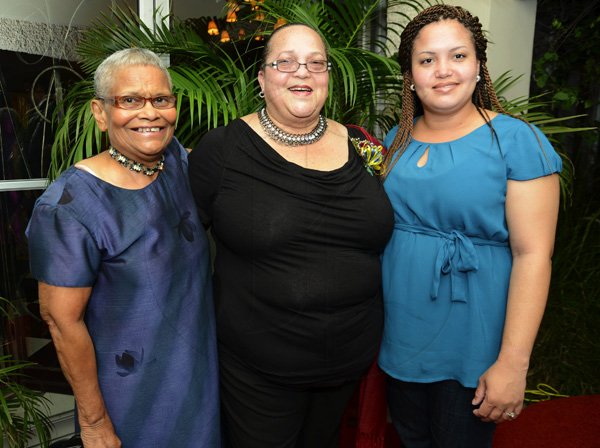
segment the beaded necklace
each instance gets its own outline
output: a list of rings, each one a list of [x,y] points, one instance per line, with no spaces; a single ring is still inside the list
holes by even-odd
[[[157,162],[155,166],[150,168],[146,166],[139,162],[130,159],[120,153],[119,151],[112,147],[110,147],[108,153],[109,151],[110,156],[120,164],[131,171],[138,173],[142,173],[148,176],[152,176],[157,172],[163,170],[165,156],[161,154],[161,159]]]

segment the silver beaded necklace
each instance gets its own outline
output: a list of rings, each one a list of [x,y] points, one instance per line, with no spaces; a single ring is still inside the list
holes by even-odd
[[[297,146],[313,144],[322,138],[327,129],[327,120],[321,115],[319,115],[319,121],[316,127],[311,132],[303,134],[292,134],[285,131],[276,126],[267,114],[266,108],[263,107],[258,113],[259,122],[267,135],[272,139],[288,146]]]
[[[130,159],[123,155],[117,150],[112,147],[110,147],[108,152],[113,159],[123,166],[127,168],[131,171],[138,173],[142,173],[147,176],[152,176],[157,172],[163,170],[164,166],[164,155],[165,154],[161,155],[161,159],[157,162],[155,166],[150,168],[146,166],[139,162]]]

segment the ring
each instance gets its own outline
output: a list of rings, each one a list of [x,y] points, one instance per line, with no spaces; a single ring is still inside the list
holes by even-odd
[[[513,419],[516,418],[516,413],[514,412],[509,412],[505,411],[504,413],[509,419]]]

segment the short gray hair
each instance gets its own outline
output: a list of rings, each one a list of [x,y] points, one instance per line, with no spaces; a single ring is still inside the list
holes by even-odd
[[[163,71],[168,81],[169,89],[172,90],[172,80],[166,66],[157,54],[150,50],[141,48],[127,48],[116,52],[107,57],[97,68],[94,75],[94,81],[95,95],[100,98],[110,96],[115,73],[118,69],[135,65],[143,65],[156,67]]]

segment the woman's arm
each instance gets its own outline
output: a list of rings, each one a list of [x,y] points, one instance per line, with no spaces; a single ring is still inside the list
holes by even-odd
[[[40,314],[49,327],[62,369],[73,390],[77,406],[82,440],[86,448],[115,448],[121,446],[105,407],[98,381],[94,347],[83,318],[88,301],[91,294],[91,287],[78,288],[72,287],[58,287],[39,282]]]
[[[508,294],[507,311],[500,352],[497,360],[480,378],[473,403],[481,406],[473,412],[484,421],[500,422],[510,418],[505,412],[519,414],[522,410],[530,357],[546,304],[551,274],[551,259],[553,251],[559,204],[559,178],[556,174],[527,181],[508,181],[506,204],[506,216],[513,261]]]

